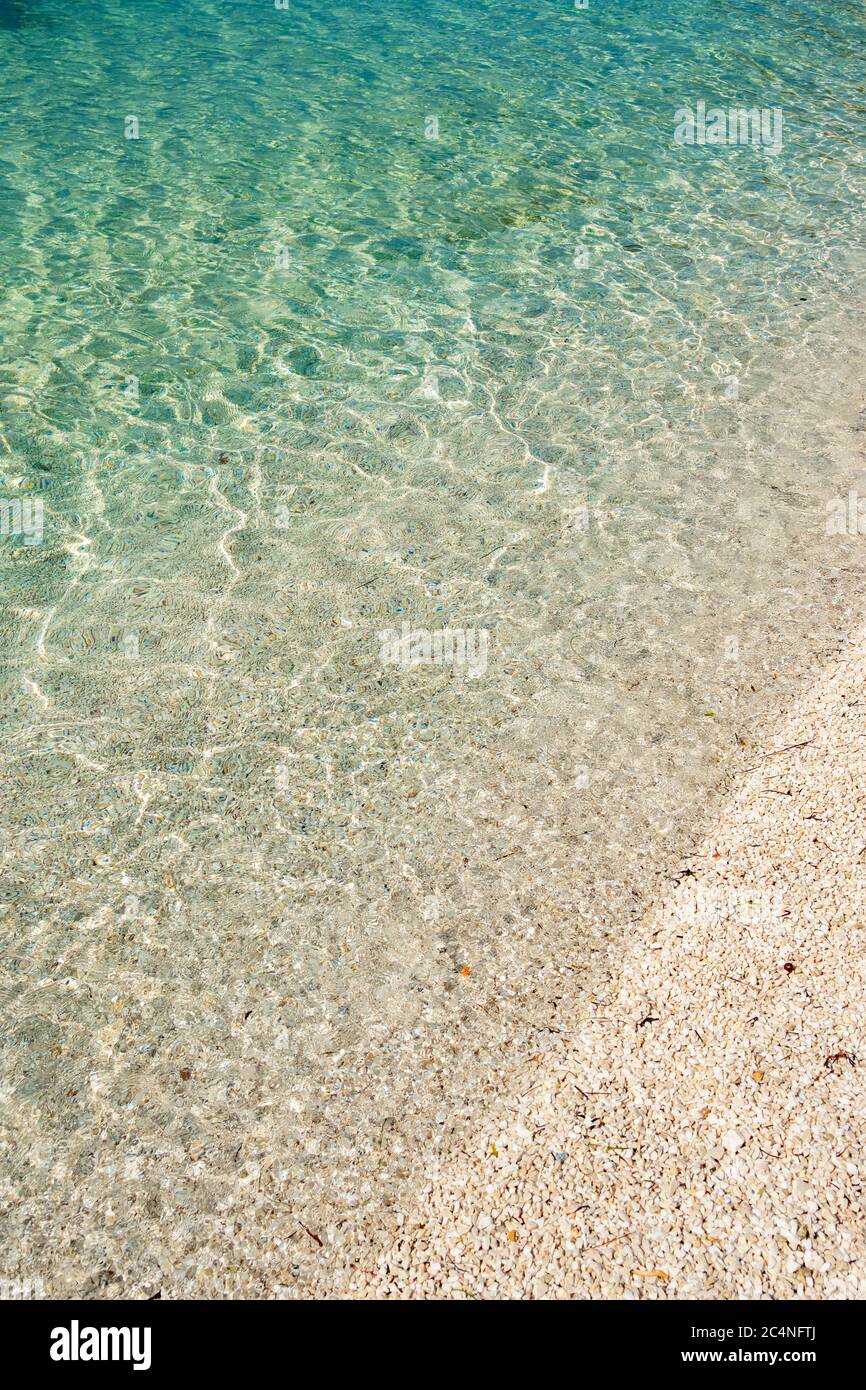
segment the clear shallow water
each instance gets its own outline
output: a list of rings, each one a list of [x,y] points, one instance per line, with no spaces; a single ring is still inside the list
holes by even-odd
[[[615,921],[669,825],[696,806],[725,751],[745,739],[766,695],[809,666],[860,584],[860,539],[824,535],[825,502],[860,485],[864,166],[863,8],[858,5],[627,6],[386,4],[275,9],[263,0],[53,4],[2,5],[0,499],[43,501],[44,538],[0,537],[3,593],[4,939],[9,1250],[78,1288],[292,1285],[293,1243],[263,1276],[278,1211],[312,1211],[322,1223],[356,1210],[406,1175],[474,1103],[477,1085],[578,999],[583,943],[597,919]],[[784,109],[783,149],[677,147],[674,112],[697,101]],[[382,665],[378,632],[402,624],[490,631],[487,670],[471,681],[455,667]]]

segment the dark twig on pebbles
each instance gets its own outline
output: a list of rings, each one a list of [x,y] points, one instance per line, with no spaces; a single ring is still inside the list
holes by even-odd
[[[759,763],[744,770],[750,772],[756,770],[760,763],[773,756],[776,756],[791,750],[807,746],[813,742],[815,738],[811,738],[797,743],[794,743],[775,750],[771,750],[764,754]]]

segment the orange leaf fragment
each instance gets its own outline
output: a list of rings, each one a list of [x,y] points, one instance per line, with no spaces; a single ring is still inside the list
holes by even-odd
[[[467,965],[463,965],[460,970],[461,976],[467,977],[471,975],[471,968]]]
[[[670,1277],[667,1273],[661,1270],[642,1271],[634,1270],[633,1275],[637,1277],[656,1278],[664,1281],[668,1281]]]
[[[759,1082],[763,1080],[764,1076],[764,1070],[756,1070],[751,1074],[754,1081]]]
[[[515,1243],[517,1239],[517,1234],[516,1230],[511,1230],[513,1231],[508,1232],[507,1237],[508,1242]]]

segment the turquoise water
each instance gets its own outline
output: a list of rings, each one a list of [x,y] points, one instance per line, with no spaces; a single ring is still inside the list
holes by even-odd
[[[256,1286],[275,1210],[308,1210],[331,1222],[372,1200],[371,1153],[396,1187],[472,1106],[476,1086],[577,995],[573,968],[598,922],[620,919],[643,867],[748,732],[764,701],[818,659],[860,581],[858,537],[826,537],[826,502],[865,483],[861,417],[866,22],[861,4],[495,4],[290,4],[219,0],[10,0],[0,6],[4,138],[0,156],[0,501],[42,505],[41,527],[0,535],[3,605],[4,938],[10,1249],[45,1271],[50,1287],[114,1291],[174,1280],[174,1290]],[[782,109],[782,147],[677,145],[675,112],[696,105]],[[489,633],[485,669],[382,661],[382,631]],[[226,1266],[224,1227],[241,1208],[262,1230]],[[266,1277],[293,1288],[294,1252]]]

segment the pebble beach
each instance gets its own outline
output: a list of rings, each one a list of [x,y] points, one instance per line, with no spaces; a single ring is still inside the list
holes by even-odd
[[[352,1255],[356,1267],[343,1273],[345,1293],[382,1298],[857,1299],[866,1293],[862,1155],[866,1124],[862,1071],[866,1049],[866,903],[863,763],[866,752],[866,654],[862,635],[843,646],[817,684],[789,710],[774,739],[732,776],[713,832],[681,862],[670,896],[643,917],[608,976],[593,983],[585,1014],[527,1058],[508,1100],[493,1106],[471,1142],[436,1168],[417,1203],[399,1215],[393,1243]]]

